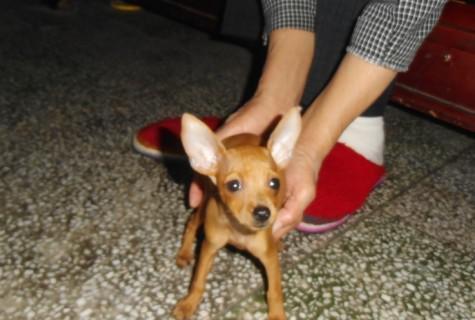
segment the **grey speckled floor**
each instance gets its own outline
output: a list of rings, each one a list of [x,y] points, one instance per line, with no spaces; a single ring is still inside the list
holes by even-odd
[[[211,40],[207,35],[151,13],[123,14],[112,11],[105,3],[86,1],[73,13],[51,12],[31,0],[2,7],[0,18],[0,319],[166,319],[175,301],[186,292],[192,270],[177,270],[173,259],[188,212],[184,204],[184,183],[170,174],[166,167],[131,151],[131,135],[142,125],[159,118],[178,115],[185,111],[201,114],[224,115],[237,105],[244,87],[252,56],[243,48]],[[342,228],[329,234],[311,236],[293,233],[286,239],[282,260],[287,311],[290,319],[475,319],[475,142],[474,137],[390,106],[387,112],[387,164],[389,176],[384,185],[375,191],[363,209]],[[262,278],[254,264],[242,255],[223,250],[219,255],[196,319],[265,319]]]

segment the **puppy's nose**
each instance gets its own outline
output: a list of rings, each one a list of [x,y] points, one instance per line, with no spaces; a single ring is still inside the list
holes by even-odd
[[[258,222],[262,223],[267,221],[269,219],[270,215],[270,210],[268,207],[262,206],[258,206],[254,208],[253,213],[254,219]]]

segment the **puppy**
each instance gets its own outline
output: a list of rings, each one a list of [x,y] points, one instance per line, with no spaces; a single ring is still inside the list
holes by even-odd
[[[268,281],[267,296],[269,319],[276,320],[286,319],[283,303],[283,297],[281,285],[281,275],[278,257],[278,245],[272,237],[272,225],[285,199],[285,184],[283,170],[291,158],[292,152],[299,135],[301,127],[300,109],[296,107],[287,112],[282,118],[272,133],[265,147],[261,146],[259,137],[248,134],[231,137],[221,142],[213,132],[200,120],[189,114],[183,114],[181,137],[185,151],[189,158],[192,168],[206,178],[204,200],[190,218],[187,224],[176,260],[178,267],[184,267],[193,260],[193,244],[197,229],[203,224],[205,236],[188,295],[178,302],[173,311],[173,315],[177,320],[190,319],[201,300],[207,275],[210,270],[217,251],[228,244],[247,251],[260,260],[265,269]]]

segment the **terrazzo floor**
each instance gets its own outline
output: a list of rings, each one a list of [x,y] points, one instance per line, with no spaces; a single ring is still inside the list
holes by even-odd
[[[73,12],[52,12],[34,0],[1,3],[0,20],[0,319],[168,319],[171,308],[187,289],[192,269],[179,270],[175,267],[174,258],[189,211],[184,204],[186,175],[162,163],[147,159],[131,150],[131,137],[139,127],[156,119],[179,115],[185,111],[199,115],[214,114],[222,117],[238,104],[246,83],[252,56],[244,48],[212,39],[206,34],[147,11],[131,14],[116,13],[104,2],[83,0]],[[387,112],[387,138],[386,161],[389,177],[372,195],[362,210],[340,229],[324,235],[304,235],[293,231],[285,240],[285,249],[281,255],[288,319],[475,319],[475,141],[474,136],[389,105]],[[195,319],[266,319],[262,274],[249,259],[235,252],[223,250],[219,254],[207,285],[205,296]]]

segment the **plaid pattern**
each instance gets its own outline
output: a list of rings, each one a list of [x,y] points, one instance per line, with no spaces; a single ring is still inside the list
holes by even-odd
[[[347,51],[375,64],[398,71],[406,71],[423,41],[432,29],[440,17],[443,8],[447,0],[370,0],[358,19],[350,42],[348,46]],[[292,28],[313,31],[315,27],[315,15],[318,8],[318,0],[262,0],[263,10],[266,21],[265,34],[275,29],[284,28]]]
[[[262,2],[263,13],[266,21],[265,28],[265,34],[271,33],[270,32],[275,29],[286,28],[294,28],[313,32],[314,28],[316,9],[316,0],[292,0],[288,1],[282,0],[261,0]]]

